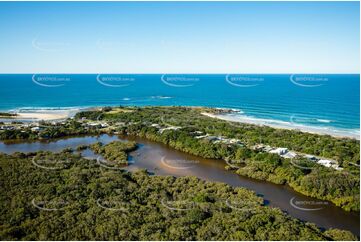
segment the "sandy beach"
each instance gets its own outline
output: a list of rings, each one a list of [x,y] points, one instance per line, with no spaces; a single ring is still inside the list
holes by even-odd
[[[202,112],[202,115],[223,120],[234,122],[244,123],[256,125],[261,126],[267,126],[280,129],[297,130],[304,132],[325,135],[330,135],[335,137],[344,138],[352,138],[360,140],[360,136],[359,132],[355,132],[344,130],[346,131],[340,130],[333,130],[323,127],[315,127],[307,126],[290,122],[264,119],[251,117],[244,115],[221,114],[217,114]]]
[[[20,110],[16,112],[17,116],[13,117],[14,121],[18,120],[25,121],[42,121],[40,120],[48,121],[63,120],[73,116],[78,112],[81,110],[77,109],[66,109],[52,110],[41,109],[37,110]]]

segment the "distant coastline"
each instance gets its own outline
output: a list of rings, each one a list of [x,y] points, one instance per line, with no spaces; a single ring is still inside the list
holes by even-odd
[[[323,135],[328,135],[340,138],[351,138],[360,140],[360,130],[341,130],[325,128],[326,127],[309,126],[292,122],[288,122],[276,120],[256,118],[244,115],[242,111],[238,109],[226,108],[213,108],[215,112],[203,112],[202,115],[227,121],[251,124],[261,126],[267,126],[279,129],[298,130],[302,132],[313,133]],[[7,117],[0,117],[0,122],[11,122],[16,121],[20,122],[61,121],[72,117],[80,111],[100,109],[105,106],[95,106],[93,107],[68,107],[50,108],[34,107],[22,108],[8,112],[15,115],[9,118]],[[210,107],[194,106],[186,106],[192,108],[208,108]]]
[[[267,126],[279,129],[298,130],[302,132],[312,133],[316,134],[325,135],[329,135],[334,137],[345,138],[352,138],[360,140],[360,130],[354,130],[354,131],[330,129],[322,127],[310,126],[306,126],[306,125],[289,122],[280,121],[250,117],[245,115],[232,113],[233,112],[225,112],[213,113],[203,112],[202,114],[209,117],[234,122],[244,123],[262,126]]]

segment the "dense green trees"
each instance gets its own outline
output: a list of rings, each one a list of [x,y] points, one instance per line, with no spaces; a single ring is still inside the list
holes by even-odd
[[[7,240],[358,240],[349,232],[335,229],[322,231],[313,224],[303,222],[292,218],[278,209],[264,206],[262,199],[250,191],[242,188],[236,188],[220,183],[205,182],[194,177],[149,176],[145,171],[130,173],[118,170],[113,170],[102,167],[94,160],[88,160],[67,152],[54,154],[49,152],[40,152],[27,154],[17,153],[10,155],[0,154],[0,183],[2,188],[0,192],[0,240]],[[57,164],[58,169],[52,170],[34,165],[34,161],[50,161],[48,165]]]
[[[0,117],[14,117],[18,115],[14,113],[12,113],[0,112]]]
[[[100,142],[90,145],[90,148],[97,154],[98,154],[102,155],[104,159],[121,164],[126,164],[128,163],[127,158],[128,157],[127,153],[136,149],[137,145],[136,143],[131,141],[129,142],[118,141],[114,141],[104,145]]]
[[[41,131],[32,131],[30,127],[25,127],[20,129],[10,130],[6,130],[0,131],[0,140],[30,140],[45,139],[58,138],[66,136],[82,135],[89,134],[99,134],[103,132],[96,127],[85,127],[79,122],[72,120],[68,120],[67,122],[63,123],[52,124],[44,122],[40,122]]]

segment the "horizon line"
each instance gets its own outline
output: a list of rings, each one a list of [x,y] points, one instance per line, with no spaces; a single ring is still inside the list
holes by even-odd
[[[31,72],[27,73],[0,73],[0,75],[39,75],[43,74],[58,75],[85,75],[87,74],[92,75],[107,74],[128,75],[235,75],[237,74],[252,75],[297,75],[301,74],[308,75],[314,74],[315,75],[360,75],[360,73],[315,73],[317,72],[311,73],[306,73],[308,72],[302,73],[298,72],[298,73],[294,72],[284,73],[271,73],[267,72],[263,73],[251,73],[241,72],[237,73],[233,72],[217,73],[207,73],[203,72],[197,73],[177,73],[173,72],[151,73],[129,73],[107,72],[91,72],[87,73],[83,72],[79,73],[61,72]]]

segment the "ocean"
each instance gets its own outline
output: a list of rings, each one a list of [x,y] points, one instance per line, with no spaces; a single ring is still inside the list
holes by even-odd
[[[282,74],[277,75],[265,74],[232,74],[228,75],[214,74],[102,74],[1,74],[0,78],[0,111],[27,111],[43,109],[60,109],[83,108],[102,106],[200,106],[237,109],[237,113],[232,114],[232,118],[245,119],[265,124],[295,125],[301,127],[310,127],[322,130],[347,134],[359,135],[360,129],[360,79],[359,75],[298,74],[294,75]]]

